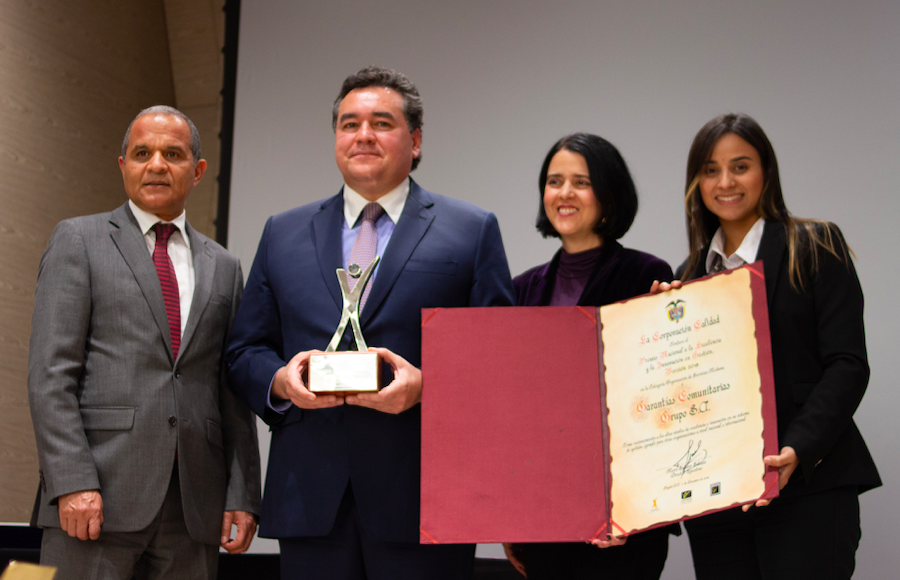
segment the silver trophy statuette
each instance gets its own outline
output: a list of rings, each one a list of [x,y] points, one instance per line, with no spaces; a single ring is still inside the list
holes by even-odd
[[[381,363],[379,355],[374,352],[369,352],[360,327],[359,310],[362,295],[380,259],[377,255],[363,272],[358,264],[350,264],[346,272],[342,267],[336,270],[343,298],[343,307],[340,322],[325,351],[310,356],[308,382],[309,390],[314,393],[337,394],[345,395],[366,392],[377,392],[380,387],[380,375]],[[349,323],[352,329],[357,351],[336,351]],[[351,291],[349,282],[350,277],[357,279],[357,283]]]

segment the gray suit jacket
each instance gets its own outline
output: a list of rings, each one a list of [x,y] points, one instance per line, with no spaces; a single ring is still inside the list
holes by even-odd
[[[56,227],[40,263],[30,345],[28,387],[41,471],[41,486],[37,522],[41,527],[59,527],[57,500],[61,495],[79,490],[100,489],[104,504],[104,531],[138,531],[148,526],[161,507],[177,456],[186,525],[193,540],[218,545],[223,510],[242,510],[259,514],[260,472],[255,423],[247,408],[227,389],[222,358],[228,334],[241,298],[243,278],[238,260],[213,241],[187,226],[196,278],[195,292],[177,361],[173,361],[168,323],[158,276],[138,224],[127,204],[111,212],[65,220]]]

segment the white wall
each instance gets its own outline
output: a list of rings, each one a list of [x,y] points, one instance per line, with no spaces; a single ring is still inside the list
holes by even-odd
[[[685,160],[693,135],[711,116],[730,111],[750,113],[765,127],[778,153],[786,199],[794,214],[837,221],[858,255],[857,267],[867,299],[866,322],[872,376],[869,391],[855,417],[888,484],[861,497],[863,538],[858,554],[857,579],[893,578],[900,563],[894,540],[900,532],[895,501],[900,460],[895,452],[894,408],[900,406],[891,371],[898,317],[893,292],[899,283],[894,226],[900,214],[895,176],[900,156],[900,80],[895,63],[900,52],[900,4],[894,0],[814,0],[735,2],[716,0],[632,0],[619,2],[514,0],[435,2],[418,0],[298,2],[244,1],[242,12],[229,247],[240,256],[248,272],[265,219],[271,214],[336,193],[342,182],[334,161],[330,109],[343,78],[370,63],[402,70],[417,84],[425,104],[423,163],[412,176],[427,189],[472,201],[498,214],[513,275],[550,258],[558,242],[542,240],[532,227],[538,203],[537,175],[544,155],[556,138],[573,131],[597,132],[621,148],[639,187],[641,210],[624,244],[657,254],[676,266],[686,254],[682,203]],[[673,541],[664,579],[692,576],[687,540]]]

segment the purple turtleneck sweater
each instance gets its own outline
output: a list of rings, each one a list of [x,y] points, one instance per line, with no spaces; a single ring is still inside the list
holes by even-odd
[[[576,306],[582,294],[592,271],[602,251],[602,245],[598,247],[572,254],[568,253],[564,250],[561,251],[559,265],[549,306]]]

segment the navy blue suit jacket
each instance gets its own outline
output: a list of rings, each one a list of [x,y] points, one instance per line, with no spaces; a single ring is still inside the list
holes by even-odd
[[[354,405],[320,410],[305,410],[292,406],[282,415],[266,407],[268,387],[276,371],[300,351],[325,348],[338,325],[342,309],[342,298],[335,270],[342,266],[343,196],[339,195],[274,216],[267,221],[233,328],[227,355],[231,388],[273,429],[259,533],[267,537],[320,536],[329,532],[349,480],[364,527],[373,538],[386,541],[418,542],[420,455],[420,406],[394,416]],[[421,359],[421,309],[435,307],[509,306],[513,304],[513,290],[496,216],[468,203],[427,192],[411,181],[409,196],[382,259],[360,321],[368,345],[386,347],[418,367]],[[348,331],[340,349],[347,349],[351,338]]]

